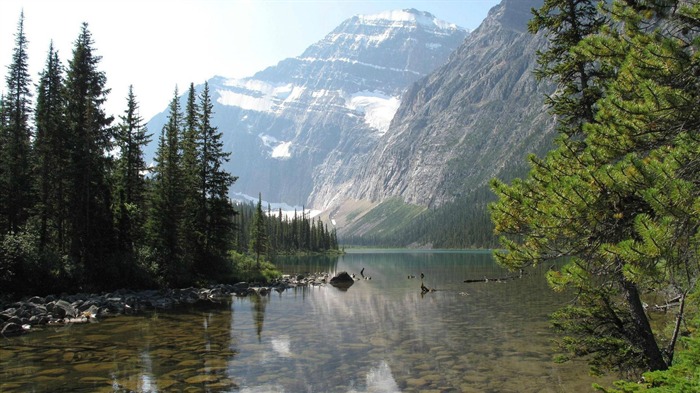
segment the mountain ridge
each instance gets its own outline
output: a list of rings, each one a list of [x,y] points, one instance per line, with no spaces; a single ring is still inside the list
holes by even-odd
[[[318,168],[324,166],[329,156],[337,158],[344,168],[359,165],[358,159],[372,148],[377,139],[388,129],[389,123],[399,105],[402,94],[409,85],[445,62],[453,50],[462,43],[467,34],[466,30],[439,20],[427,12],[404,10],[388,14],[402,16],[399,20],[385,19],[382,14],[350,17],[322,39],[311,45],[298,57],[286,59],[247,78],[237,79],[213,78],[208,81],[215,105],[213,122],[224,135],[225,147],[232,152],[229,171],[240,177],[231,192],[255,195],[260,192],[269,200],[298,205],[308,204],[308,199],[317,181]],[[162,113],[148,124],[149,130],[160,129],[164,123],[166,114]]]
[[[534,75],[537,50],[543,49],[547,42],[543,34],[531,35],[527,30],[530,9],[541,6],[543,0],[503,1],[492,9],[482,24],[470,34],[444,65],[412,85],[404,96],[389,128],[354,176],[339,183],[318,186],[312,196],[312,206],[323,205],[338,224],[339,233],[346,238],[406,239],[406,243],[391,243],[398,246],[410,244],[421,246],[445,243],[434,234],[458,238],[447,245],[480,246],[468,240],[458,239],[461,232],[464,238],[478,236],[484,243],[493,244],[492,236],[480,236],[490,227],[486,205],[492,197],[487,185],[492,178],[510,179],[525,173],[527,154],[541,155],[550,148],[554,132],[554,120],[544,103],[544,96],[553,92],[551,85],[537,81]],[[433,234],[423,233],[416,226],[431,226]],[[414,218],[406,226],[402,217],[410,213]],[[417,213],[416,206],[424,209]]]
[[[520,0],[519,2],[507,1],[493,8],[480,27],[473,31],[443,66],[411,86],[405,95],[389,130],[378,143],[358,175],[347,184],[343,185],[351,199],[379,202],[392,197],[400,197],[407,203],[430,207],[435,207],[454,199],[455,194],[462,194],[488,181],[528,153],[539,151],[542,144],[546,144],[546,132],[538,136],[519,126],[525,123],[540,129],[550,129],[553,123],[540,99],[551,90],[536,81],[532,73],[536,63],[536,51],[546,43],[542,36],[530,36],[525,27],[529,18],[522,12],[540,4],[541,0]],[[329,205],[320,200],[332,198],[333,186],[318,187],[313,205]],[[520,148],[513,151],[499,149],[499,142],[513,144],[512,137]],[[499,157],[499,163],[487,158],[491,156]],[[524,140],[533,151],[525,151]]]

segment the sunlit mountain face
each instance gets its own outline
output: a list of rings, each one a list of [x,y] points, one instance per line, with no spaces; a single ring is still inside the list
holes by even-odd
[[[297,57],[285,59],[251,77],[242,79],[212,78],[208,82],[215,103],[213,123],[223,132],[227,149],[232,153],[227,169],[239,178],[232,190],[232,194],[262,195],[264,200],[299,206],[309,203],[314,189],[342,170],[348,171],[361,163],[387,131],[408,87],[446,62],[452,52],[461,45],[468,33],[465,29],[437,19],[429,13],[412,9],[389,11],[375,15],[353,16]],[[166,116],[165,111],[150,121],[149,130],[161,130]]]

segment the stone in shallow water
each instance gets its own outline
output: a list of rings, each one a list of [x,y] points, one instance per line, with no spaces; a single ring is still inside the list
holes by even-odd
[[[96,372],[102,372],[111,370],[115,368],[113,363],[101,363],[103,362],[96,363],[90,362],[92,363],[86,363],[74,364],[73,367],[76,371],[85,373]]]
[[[421,375],[420,378],[425,380],[429,382],[430,383],[434,383],[438,382],[442,380],[442,376],[438,374],[432,373],[426,373],[428,374]]]
[[[38,374],[39,375],[59,375],[67,373],[67,370],[65,369],[59,368],[55,368],[53,369],[49,369],[40,371]]]
[[[197,360],[192,359],[188,360],[184,360],[178,363],[177,366],[180,367],[187,367],[198,366],[202,364],[201,360]]]
[[[168,389],[172,387],[178,383],[178,381],[170,379],[162,378],[157,380],[157,385],[159,389],[163,390]]]
[[[24,330],[20,324],[18,323],[13,322],[9,322],[4,324],[1,329],[0,335],[5,336],[11,336],[18,335],[24,332]]]
[[[87,376],[89,377],[84,377],[80,378],[80,382],[85,383],[96,384],[100,384],[102,383],[107,384],[111,384],[112,381],[109,378],[92,376]]]
[[[54,375],[47,376],[45,375],[38,375],[33,377],[33,381],[39,383],[49,386],[48,384],[56,382],[65,380],[65,376],[61,375],[56,376]]]
[[[424,363],[415,366],[414,369],[420,371],[429,371],[434,369],[433,365],[428,363]]]
[[[219,380],[219,376],[213,375],[198,375],[185,379],[185,383],[192,384],[212,383],[220,381]]]
[[[185,368],[187,369],[183,369],[175,370],[163,375],[164,378],[181,380],[187,377],[192,376],[195,372],[195,370],[191,368]]]
[[[460,385],[460,391],[463,393],[479,393],[483,392],[483,389],[479,388],[476,386],[469,384],[464,384]]]
[[[406,382],[407,386],[413,388],[418,388],[427,385],[427,381],[425,379],[419,378],[408,378]]]
[[[210,368],[226,368],[227,366],[227,361],[223,359],[213,358],[211,359],[205,359],[204,363],[205,367]]]
[[[231,380],[227,378],[224,378],[217,382],[213,383],[209,383],[205,386],[209,389],[222,390],[224,389],[237,388],[239,387]]]
[[[0,359],[7,360],[15,356],[15,352],[7,350],[0,349]]]

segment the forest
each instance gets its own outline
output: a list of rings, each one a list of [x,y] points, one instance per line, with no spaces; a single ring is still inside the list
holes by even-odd
[[[181,107],[177,87],[169,104],[167,122],[156,136],[146,128],[133,87],[130,87],[123,114],[117,119],[106,114],[104,107],[108,93],[105,73],[99,70],[100,59],[87,24],[83,24],[79,36],[74,43],[71,59],[64,66],[51,43],[44,67],[35,84],[28,72],[27,39],[24,32],[24,17],[20,15],[4,93],[0,100],[0,296],[96,291],[123,288],[180,287],[212,282],[229,282],[255,271],[260,279],[268,279],[277,273],[266,258],[274,253],[317,252],[338,251],[335,230],[303,213],[290,219],[261,208],[232,202],[229,197],[229,188],[238,178],[222,169],[231,156],[224,149],[221,132],[211,124],[213,106],[207,84],[198,95],[190,83],[185,106]],[[155,162],[151,165],[144,160],[144,146],[157,139]]]
[[[545,100],[558,124],[556,146],[543,157],[530,156],[528,175],[508,183],[495,179],[491,185],[498,198],[489,207],[502,248],[494,253],[499,263],[514,270],[536,265],[562,263],[561,268],[550,268],[546,276],[552,289],[575,294],[574,301],[552,315],[552,324],[559,333],[559,359],[584,358],[594,373],[616,372],[633,382],[619,381],[614,388],[598,388],[608,392],[700,392],[700,347],[698,301],[700,225],[700,2],[692,1],[654,0],[650,1],[546,0],[541,8],[534,10],[529,26],[530,33],[544,32],[550,45],[538,54],[537,78],[557,83],[557,91]]]

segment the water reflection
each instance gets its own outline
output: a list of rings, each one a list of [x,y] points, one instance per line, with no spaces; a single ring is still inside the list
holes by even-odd
[[[566,300],[549,291],[539,272],[505,283],[463,283],[465,279],[505,274],[486,253],[383,252],[350,254],[334,258],[291,258],[277,262],[290,273],[347,271],[359,275],[361,268],[372,280],[359,280],[346,292],[327,286],[297,288],[261,296],[234,299],[229,303],[214,307],[201,305],[176,312],[106,319],[100,324],[52,330],[0,341],[0,391],[54,391],[141,392],[174,391],[306,392],[413,392],[427,390],[473,392],[537,392],[590,391],[590,379],[584,364],[555,365],[551,360],[550,332],[547,327],[547,315]],[[421,272],[425,285],[438,290],[421,296]]]
[[[254,295],[250,297],[251,306],[254,314],[252,315],[256,328],[257,335],[259,342],[261,339],[264,323],[266,306],[268,302],[268,297],[265,295]]]
[[[290,339],[288,335],[281,335],[271,340],[272,348],[277,354],[278,356],[286,358],[291,357],[291,351],[290,349],[291,343]]]
[[[396,382],[393,377],[390,367],[386,362],[382,361],[376,367],[372,367],[367,373],[366,380],[366,392],[379,393],[392,393],[401,392]],[[361,393],[360,391],[353,389],[348,392],[351,393]]]

